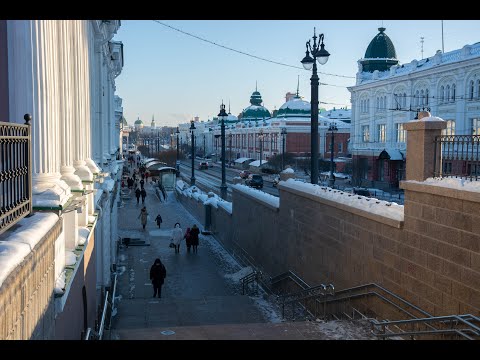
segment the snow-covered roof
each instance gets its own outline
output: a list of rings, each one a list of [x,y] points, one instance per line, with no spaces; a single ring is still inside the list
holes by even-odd
[[[342,108],[338,109],[334,108],[330,110],[321,111],[320,114],[321,116],[326,117],[330,119],[350,119],[351,117],[351,109],[346,109]]]
[[[250,160],[254,160],[254,159],[246,157],[242,157],[237,159],[233,162],[238,163],[244,163],[246,161]]]
[[[283,173],[294,173],[294,170],[291,168],[286,168],[286,169],[281,172]]]
[[[55,213],[44,213],[36,212],[33,216],[20,220],[14,228],[0,235],[0,288],[7,277],[16,267],[22,263],[25,258],[33,249],[36,245],[47,233],[55,224],[59,218]]]
[[[259,167],[260,165],[260,160],[256,160],[251,162],[250,161],[249,166]],[[264,160],[262,160],[261,163],[262,167],[263,165],[268,163],[268,161]]]

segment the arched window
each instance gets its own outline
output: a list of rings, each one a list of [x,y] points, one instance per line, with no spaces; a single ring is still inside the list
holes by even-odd
[[[406,107],[406,101],[407,95],[405,92],[403,95],[403,107],[407,108]]]
[[[380,100],[377,96],[376,101],[376,109],[378,110],[380,106]]]
[[[447,135],[447,136],[451,135],[455,135],[455,121],[453,120],[447,120],[447,128],[442,130],[442,135]]]
[[[478,79],[477,82],[477,99],[480,99],[480,79]]]
[[[384,99],[384,109],[388,108],[387,107],[387,97],[385,94]]]
[[[441,86],[440,91],[439,97],[440,99],[439,98],[440,101],[438,102],[443,103],[444,101],[444,90],[445,92],[444,86]]]
[[[425,92],[426,93],[426,97],[425,101],[426,99],[425,104],[428,105],[429,103],[429,91],[427,88]]]
[[[456,90],[456,86],[454,83],[452,86],[452,91],[451,102],[454,102],[455,100]]]
[[[425,105],[424,100],[424,92],[423,88],[420,92],[420,105]]]
[[[450,85],[448,85],[446,86],[445,95],[445,102],[448,102],[450,98]]]
[[[367,99],[367,106],[366,111],[369,112],[370,110],[370,99]]]

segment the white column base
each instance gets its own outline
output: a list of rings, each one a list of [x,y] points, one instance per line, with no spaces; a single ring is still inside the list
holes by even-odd
[[[79,239],[78,238],[78,220],[77,211],[73,211],[64,213],[63,217],[64,217],[63,226],[65,237],[65,249],[71,251],[75,250],[78,244]]]
[[[60,180],[60,174],[44,173],[33,174],[32,179],[33,184],[32,189],[32,198],[34,207],[58,207],[62,206],[67,202],[71,195],[70,188],[64,181]]]
[[[75,160],[74,162],[74,166],[76,170],[75,173],[82,181],[93,181],[93,174],[90,170],[86,165],[85,161],[81,160]]]
[[[95,161],[89,158],[88,157],[85,161],[86,165],[90,170],[93,174],[97,174],[101,172],[102,170],[97,164]]]
[[[78,219],[78,226],[82,227],[86,227],[88,223],[88,204],[85,204],[81,207],[80,212],[77,213]]]
[[[78,175],[75,175],[75,168],[71,166],[62,166],[61,169],[61,173],[62,175],[61,180],[62,180],[73,190],[83,190],[84,188],[82,181]]]

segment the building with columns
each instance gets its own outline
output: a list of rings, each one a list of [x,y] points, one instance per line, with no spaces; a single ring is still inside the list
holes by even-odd
[[[379,187],[398,186],[399,180],[403,180],[406,158],[406,144],[407,140],[404,123],[414,119],[419,110],[428,110],[434,115],[447,121],[446,134],[468,135],[480,133],[480,42],[443,54],[439,49],[434,55],[421,60],[413,59],[410,63],[399,64],[393,43],[385,33],[386,29],[382,27],[367,48],[364,58],[359,60],[355,86],[347,87],[351,93],[352,111],[352,132],[350,144],[353,160],[354,175],[352,180]]]
[[[115,79],[123,69],[123,43],[112,40],[121,25],[119,20],[0,20],[0,118],[4,129],[23,123],[24,114],[30,114],[32,161],[21,172],[32,173],[31,201],[32,215],[4,227],[13,217],[7,219],[0,213],[0,322],[0,339],[80,339],[89,328],[95,330],[97,311],[103,300],[105,292],[112,286],[112,270],[116,262],[117,228],[118,178],[121,174],[122,162],[117,160],[120,143],[121,98],[115,96]],[[5,161],[0,167],[2,177],[8,173],[4,170],[13,165],[20,154],[5,152]],[[10,177],[5,177],[2,189],[15,193],[15,188],[8,189]],[[2,208],[14,206],[7,197],[1,197]]]

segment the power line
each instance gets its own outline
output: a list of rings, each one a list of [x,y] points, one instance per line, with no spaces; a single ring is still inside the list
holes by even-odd
[[[275,61],[264,58],[254,55],[238,50],[219,44],[209,40],[173,27],[158,20],[152,20],[159,24],[167,27],[171,29],[200,40],[219,47],[235,52],[251,57],[264,61],[280,65],[298,69],[305,70],[303,67],[296,66]],[[355,77],[329,73],[318,71],[318,73],[325,75],[340,77],[345,78],[350,78],[355,79]],[[335,86],[334,84],[330,86]]]

